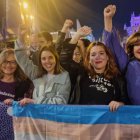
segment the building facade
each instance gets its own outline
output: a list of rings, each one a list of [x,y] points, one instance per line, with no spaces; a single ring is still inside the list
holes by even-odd
[[[126,30],[128,35],[129,36],[134,33],[138,31],[139,29],[140,31],[140,15],[136,16],[135,15],[134,11],[131,15],[130,26],[127,27],[126,23],[124,26],[124,30]]]

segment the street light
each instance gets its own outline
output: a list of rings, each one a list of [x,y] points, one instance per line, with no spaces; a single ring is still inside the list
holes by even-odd
[[[27,2],[23,2],[23,8],[26,9],[28,8],[28,3]]]

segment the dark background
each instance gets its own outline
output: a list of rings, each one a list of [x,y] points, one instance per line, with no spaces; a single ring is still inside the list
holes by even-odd
[[[126,33],[123,31],[123,27],[125,23],[126,23],[129,27],[130,23],[131,14],[134,12],[136,16],[140,15],[140,0],[38,0],[37,3],[36,11],[38,19],[37,21],[40,26],[41,30],[55,31],[59,30],[62,27],[64,20],[68,18],[73,20],[76,25],[76,19],[79,19],[81,25],[87,25],[91,27],[92,27],[94,36],[95,36],[97,40],[101,35],[101,33],[103,29],[103,9],[109,4],[115,4],[117,7],[117,12],[114,18],[114,24],[119,30],[122,35]],[[5,0],[0,0],[0,11],[1,9],[0,15],[0,19],[4,14],[4,9],[3,2]],[[34,2],[37,0],[31,0]]]

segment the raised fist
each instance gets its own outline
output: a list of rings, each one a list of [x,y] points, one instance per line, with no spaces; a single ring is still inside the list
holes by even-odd
[[[65,28],[66,27],[70,27],[68,28],[72,27],[73,23],[73,21],[69,19],[66,19],[64,23]]]
[[[24,41],[29,30],[26,26],[23,25],[19,27],[18,30],[18,34],[17,37],[18,35],[18,40],[22,41],[23,42]]]
[[[61,31],[63,32],[67,32],[72,26],[73,25],[73,21],[69,19],[66,19],[64,23],[63,27]]]
[[[111,18],[115,15],[116,11],[116,6],[114,5],[108,5],[104,10],[104,17],[109,18]]]

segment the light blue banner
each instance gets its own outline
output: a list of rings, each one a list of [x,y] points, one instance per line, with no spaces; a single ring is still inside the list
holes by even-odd
[[[36,119],[41,119],[59,122],[69,123],[78,124],[131,124],[140,124],[140,106],[125,106],[121,107],[115,112],[110,112],[108,106],[87,106],[67,105],[44,105],[30,104],[23,107],[19,106],[17,102],[14,102],[13,105],[13,115],[19,117],[28,117]]]

